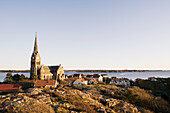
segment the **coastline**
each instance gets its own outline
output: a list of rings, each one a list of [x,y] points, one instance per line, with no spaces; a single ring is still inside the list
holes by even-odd
[[[116,72],[114,73],[123,72],[154,72],[165,71],[169,71],[167,70],[63,70],[66,72],[95,72],[106,73],[104,72],[109,73]],[[0,70],[0,73],[6,73],[10,72],[11,73],[15,72],[19,72],[26,73],[31,71],[29,70]]]
[[[163,70],[63,70],[66,72],[95,72],[106,73],[104,72],[109,73],[111,73],[116,72],[114,73],[125,72],[152,72],[165,71]]]
[[[30,72],[30,70],[0,70],[0,73],[9,73],[20,72],[25,73]]]

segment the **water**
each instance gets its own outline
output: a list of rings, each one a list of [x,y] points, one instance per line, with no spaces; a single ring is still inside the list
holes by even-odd
[[[147,79],[149,77],[154,77],[152,76],[157,77],[166,78],[170,77],[170,71],[156,71],[154,72],[127,72],[111,73],[104,73],[92,72],[94,73],[88,72],[65,72],[65,74],[72,75],[72,74],[81,73],[86,74],[84,75],[91,74],[106,74],[110,77],[127,78],[133,80],[138,79],[136,78]],[[3,81],[7,73],[0,73],[0,82],[4,82]],[[23,74],[27,77],[31,76],[30,75],[29,73],[19,73],[17,74]],[[13,73],[12,73],[13,75],[16,74],[18,73]]]

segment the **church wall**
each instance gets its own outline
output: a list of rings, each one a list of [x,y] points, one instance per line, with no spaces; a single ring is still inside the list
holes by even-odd
[[[61,64],[57,72],[57,79],[60,80],[64,80],[65,78],[63,67],[62,68]]]

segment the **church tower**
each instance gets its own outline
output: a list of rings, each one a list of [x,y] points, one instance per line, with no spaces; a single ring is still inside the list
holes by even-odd
[[[34,48],[31,58],[31,64],[30,75],[34,74],[33,73],[37,75],[39,74],[39,70],[41,66],[41,60],[38,50],[37,38],[37,34],[35,34],[35,41]]]

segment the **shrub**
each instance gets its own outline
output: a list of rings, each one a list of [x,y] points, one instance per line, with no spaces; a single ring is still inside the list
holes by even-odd
[[[170,112],[170,107],[167,101],[166,101],[160,97],[158,97],[154,98],[151,94],[148,93],[144,90],[137,87],[132,87],[134,88],[128,88],[129,93],[126,95],[130,103],[143,107],[146,109],[149,109],[155,112],[162,112],[166,113]]]

